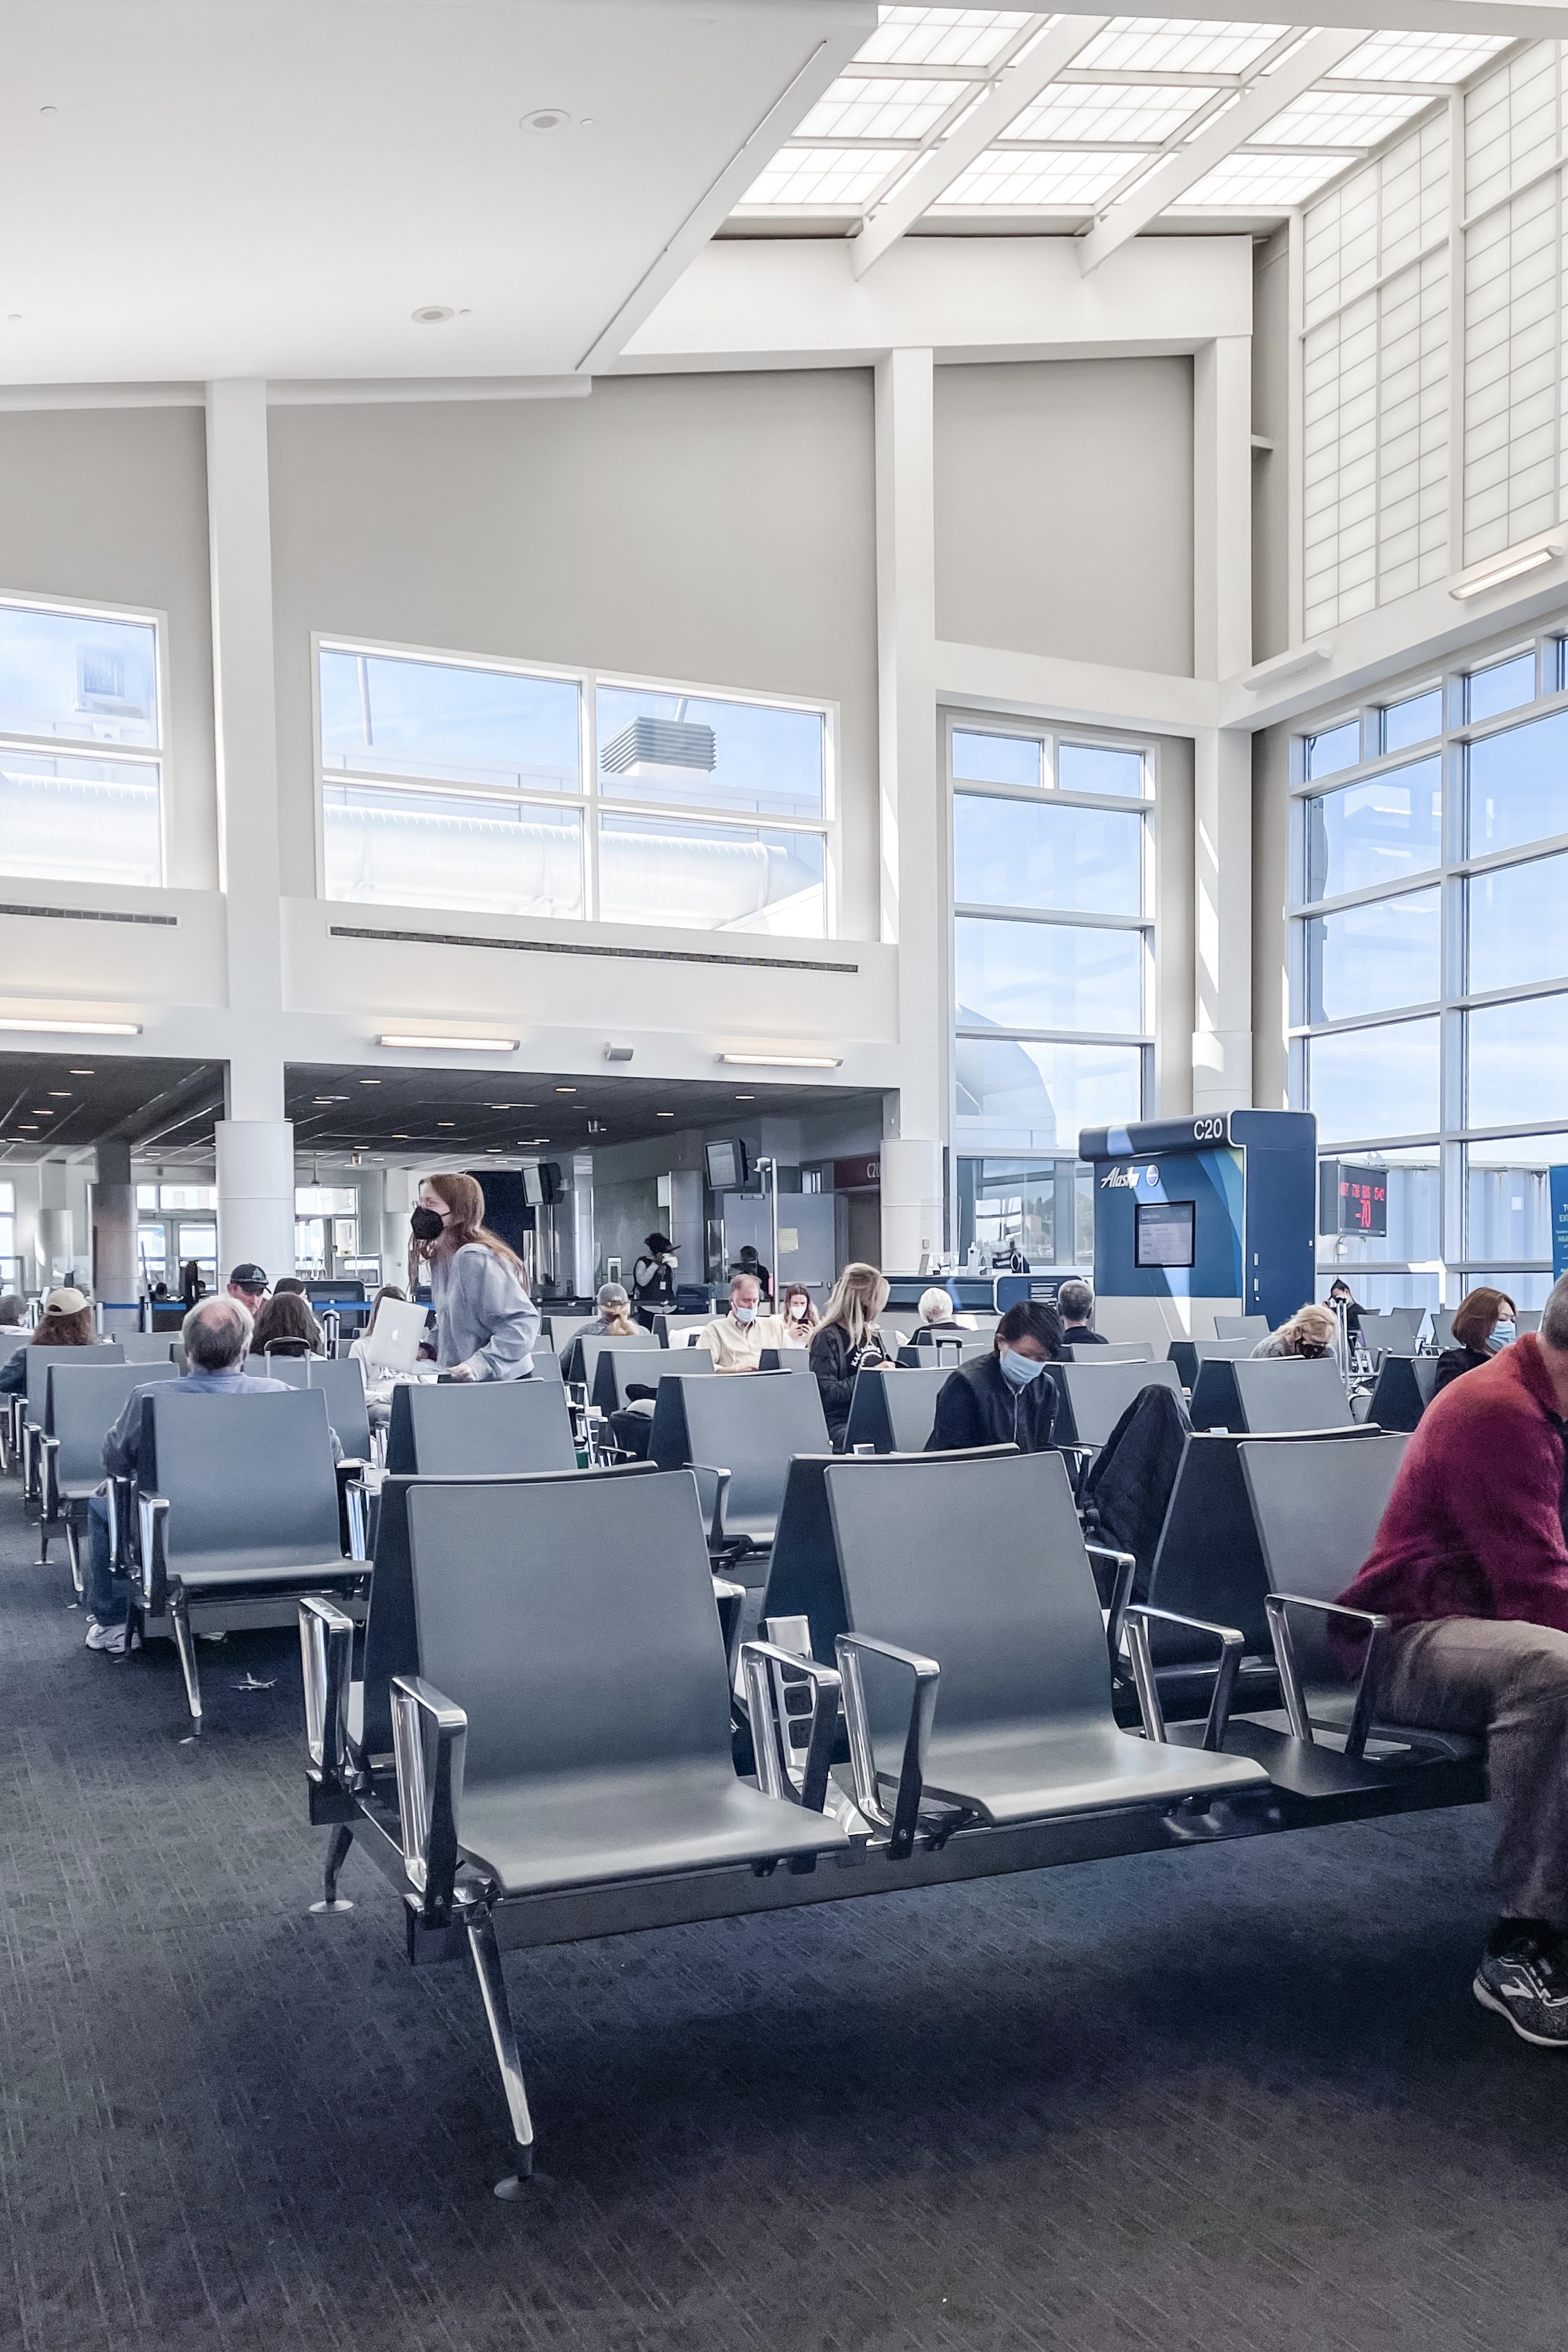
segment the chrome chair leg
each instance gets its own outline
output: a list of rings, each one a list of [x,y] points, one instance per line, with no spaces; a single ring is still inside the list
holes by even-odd
[[[79,1531],[75,1521],[68,1512],[63,1523],[68,1566],[75,1595],[79,1601],[84,1596],[84,1583],[81,1567]]]
[[[533,2132],[499,1946],[491,1918],[488,1914],[468,1925],[468,1937],[520,2158],[519,2172],[497,2184],[496,2196],[508,2199],[520,2193],[521,2183],[531,2176],[533,2166]]]
[[[171,1595],[170,1614],[174,1634],[184,1676],[190,1715],[197,1730],[201,1730],[203,1715],[198,1670],[194,1641],[183,1592]]]
[[[354,1906],[351,1899],[340,1897],[337,1891],[339,1873],[353,1843],[353,1831],[351,1825],[341,1822],[332,1829],[324,1866],[323,1883],[324,1890],[323,1898],[309,1906],[313,1915],[351,1912]]]

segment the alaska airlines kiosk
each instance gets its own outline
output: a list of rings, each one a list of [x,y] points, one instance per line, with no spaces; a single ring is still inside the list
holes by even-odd
[[[1118,1315],[1116,1301],[1171,1302],[1154,1314],[1173,1335],[1213,1336],[1213,1314],[1261,1313],[1275,1327],[1315,1296],[1316,1118],[1307,1111],[1237,1110],[1082,1132],[1078,1150],[1093,1169],[1095,1283],[1100,1328],[1112,1339],[1124,1322],[1128,1336],[1149,1336],[1150,1313]]]

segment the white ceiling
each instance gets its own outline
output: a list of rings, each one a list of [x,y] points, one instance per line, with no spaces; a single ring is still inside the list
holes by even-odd
[[[287,378],[549,375],[618,347],[877,24],[871,0],[0,0],[0,384],[186,381],[237,374]],[[521,117],[548,107],[572,118],[549,131],[520,128]],[[420,326],[410,315],[424,305],[451,309],[449,322]]]

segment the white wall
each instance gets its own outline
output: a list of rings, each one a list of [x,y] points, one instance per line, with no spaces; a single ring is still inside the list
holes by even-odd
[[[876,631],[871,382],[868,371],[603,380],[588,400],[282,408],[271,413],[270,450],[284,892],[314,895],[309,633],[315,630],[833,700],[840,706],[845,936],[876,939]]]
[[[199,408],[152,407],[0,413],[0,592],[161,610],[168,615],[167,881],[177,888],[215,889],[217,860],[204,420]]]
[[[1193,370],[1186,358],[1127,358],[938,367],[935,379],[937,634],[942,639],[1189,677],[1193,674]]]

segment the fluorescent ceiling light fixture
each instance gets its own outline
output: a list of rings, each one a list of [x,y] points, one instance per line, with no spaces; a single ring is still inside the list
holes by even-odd
[[[513,1038],[456,1036],[386,1033],[378,1036],[374,1042],[383,1047],[418,1050],[493,1052],[511,1052],[517,1050],[520,1040]]]
[[[760,1052],[723,1052],[716,1057],[721,1064],[733,1066],[802,1068],[836,1068],[841,1066],[842,1057],[823,1055],[788,1055]]]
[[[1561,542],[1551,542],[1514,555],[1505,555],[1479,572],[1455,583],[1449,589],[1450,595],[1457,600],[1465,601],[1553,562],[1562,551]]]
[[[0,1019],[0,1030],[46,1034],[133,1035],[142,1034],[142,1024],[117,1022],[58,1020],[5,1017]]]

